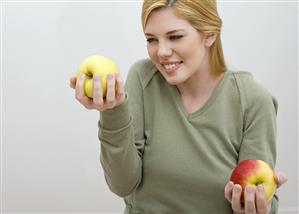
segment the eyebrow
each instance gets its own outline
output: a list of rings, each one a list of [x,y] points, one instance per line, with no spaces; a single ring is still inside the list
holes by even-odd
[[[173,30],[166,33],[166,35],[167,35],[179,32],[180,31],[185,31],[182,29],[176,29],[178,30]],[[149,33],[145,33],[146,36],[155,36],[153,34]]]

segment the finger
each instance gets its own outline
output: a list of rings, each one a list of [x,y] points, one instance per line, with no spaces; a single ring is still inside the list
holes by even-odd
[[[85,76],[83,73],[77,80],[75,88],[75,96],[78,101],[86,108],[88,109],[92,109],[93,107],[91,99],[89,99],[86,95],[85,97],[84,90],[84,86]]]
[[[83,96],[81,100],[79,102],[87,109],[95,109],[94,105],[93,104],[93,100],[86,96]]]
[[[258,214],[264,214],[268,213],[268,203],[265,196],[265,192],[263,187],[262,185],[258,185],[256,193],[256,209]]]
[[[84,90],[83,86],[84,87],[85,76],[84,74],[80,76],[77,80],[75,88],[75,93],[76,99],[80,101],[84,96]]]
[[[71,88],[75,89],[76,83],[76,77],[71,77],[70,80],[70,86]]]
[[[232,195],[231,206],[232,204],[232,209],[237,212],[241,212],[244,211],[244,208],[241,201],[242,188],[239,184],[235,184],[237,185],[234,185]]]
[[[102,108],[104,102],[103,99],[103,95],[102,84],[101,79],[99,75],[95,75],[93,78],[93,102],[96,107],[97,105],[97,108]]]
[[[115,75],[113,74],[109,74],[107,80],[107,90],[106,101],[106,105],[109,109],[110,108],[114,107],[115,101]]]
[[[256,214],[255,197],[255,189],[251,186],[247,186],[245,189],[245,195],[244,193],[245,203],[245,213],[248,214]]]
[[[224,190],[225,194],[225,198],[230,202],[232,201],[232,193],[234,185],[233,182],[231,182],[231,181],[227,183],[225,187],[225,192]]]
[[[281,172],[275,172],[275,173],[274,177],[277,184],[277,188],[278,188],[282,185],[287,182],[288,178],[286,174]]]
[[[116,75],[117,92],[117,99],[125,97],[124,96],[124,84],[122,79],[119,73]]]

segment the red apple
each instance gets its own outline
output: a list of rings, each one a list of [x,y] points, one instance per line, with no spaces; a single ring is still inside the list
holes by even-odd
[[[256,189],[258,185],[262,185],[264,187],[265,193],[267,200],[270,200],[273,196],[276,190],[277,186],[277,185],[274,178],[274,173],[271,167],[265,162],[261,160],[257,160],[251,159],[253,160],[244,160],[239,163],[235,168],[232,173],[230,181],[231,180],[234,184],[238,184],[241,185],[242,189],[242,199],[240,200],[244,200],[244,193],[245,187],[250,185],[251,186],[255,189]]]

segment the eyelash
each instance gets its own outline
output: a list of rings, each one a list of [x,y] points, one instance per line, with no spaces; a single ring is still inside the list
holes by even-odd
[[[148,38],[145,40],[149,43],[155,42],[153,41],[156,39],[153,38]]]
[[[183,36],[184,35],[173,35],[168,38],[173,41],[181,39]],[[145,40],[149,43],[152,43],[153,42],[158,40],[154,38],[148,38]]]
[[[172,35],[174,36],[170,36],[169,39],[172,40],[177,40],[183,37],[182,35]]]

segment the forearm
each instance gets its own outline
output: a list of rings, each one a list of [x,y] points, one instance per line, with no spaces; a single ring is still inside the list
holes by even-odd
[[[138,151],[134,143],[135,141],[134,130],[127,101],[126,102],[114,109],[108,110],[101,113],[101,117],[99,123],[99,138],[101,142],[101,151],[100,158],[106,180],[111,191],[120,196],[123,197],[130,194],[138,185],[141,179],[141,158],[138,154]]]

